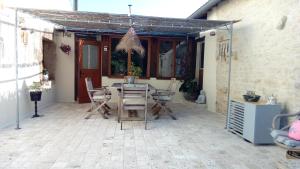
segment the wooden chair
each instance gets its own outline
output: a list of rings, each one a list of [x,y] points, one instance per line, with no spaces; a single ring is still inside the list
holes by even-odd
[[[110,107],[107,104],[108,102],[111,98],[111,93],[106,87],[100,88],[93,88],[92,82],[90,77],[86,77],[88,78],[85,78],[86,88],[87,86],[87,92],[91,102],[91,108],[92,112],[99,111],[97,112],[101,113],[104,119],[108,119],[108,115],[110,115],[109,111]],[[91,114],[87,116],[86,119],[89,119],[92,114]]]
[[[145,124],[145,131],[147,128],[147,112],[148,92],[148,84],[129,84],[123,83],[121,89],[121,109],[118,119],[120,119],[121,127],[121,131],[123,128],[123,121],[142,120],[144,120]],[[131,111],[133,110],[135,111],[140,110],[144,110],[144,117],[143,119],[139,118],[126,118],[121,116],[124,115],[124,111]]]
[[[275,144],[287,150],[286,156],[288,157],[286,158],[293,158],[300,159],[300,141],[298,141],[288,137],[288,133],[291,123],[281,128],[278,127],[280,126],[276,126],[277,122],[277,120],[279,120],[283,118],[296,117],[296,119],[300,119],[300,112],[293,114],[282,114],[276,115],[273,119],[271,136],[273,137],[274,141]]]
[[[154,93],[151,94],[153,99],[155,103],[152,107],[153,111],[153,115],[157,116],[154,118],[157,119],[158,119],[160,115],[159,113],[161,109],[162,110],[168,113],[168,114],[173,120],[177,120],[177,118],[173,115],[173,111],[167,106],[167,103],[172,101],[172,97],[176,94],[176,90],[177,86],[176,82],[176,78],[171,78],[171,81],[168,88],[166,89],[156,89]]]

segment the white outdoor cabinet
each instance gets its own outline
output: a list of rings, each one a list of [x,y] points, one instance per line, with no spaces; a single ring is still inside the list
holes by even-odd
[[[228,114],[227,124],[227,128],[229,131],[238,135],[254,144],[273,144],[273,139],[270,134],[272,126],[272,121],[273,117],[281,112],[281,105],[269,105],[250,102],[241,101],[235,100],[230,100],[230,106]]]

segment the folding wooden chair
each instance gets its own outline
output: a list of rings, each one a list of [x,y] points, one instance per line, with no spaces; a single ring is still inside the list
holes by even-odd
[[[102,88],[93,88],[92,82],[90,77],[85,78],[85,79],[87,90],[88,95],[91,101],[91,106],[92,112],[99,111],[97,112],[101,113],[104,119],[108,119],[108,115],[110,115],[109,111],[110,107],[107,104],[107,103],[111,98],[111,93],[106,87]],[[90,115],[86,117],[86,119],[90,118],[91,114]]]
[[[160,115],[159,113],[161,109],[162,110],[168,113],[168,114],[173,120],[177,120],[177,118],[173,115],[173,111],[167,106],[167,103],[172,101],[172,97],[176,94],[176,90],[177,86],[176,82],[176,78],[172,78],[169,86],[168,89],[156,89],[156,91],[155,92],[151,94],[153,99],[155,103],[152,107],[153,113],[153,115],[157,116],[154,118],[157,119],[158,119]]]

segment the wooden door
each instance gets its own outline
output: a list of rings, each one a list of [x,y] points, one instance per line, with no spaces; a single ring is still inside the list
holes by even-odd
[[[79,49],[78,66],[78,95],[78,99],[77,99],[79,103],[85,103],[90,102],[90,100],[88,96],[86,88],[85,79],[87,77],[91,77],[93,84],[94,88],[101,87],[101,57],[100,46],[101,46],[99,42],[87,40],[81,40],[83,39],[79,40]]]

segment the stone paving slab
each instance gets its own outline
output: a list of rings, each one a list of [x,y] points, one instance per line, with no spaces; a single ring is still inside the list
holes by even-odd
[[[0,169],[121,169],[257,169],[295,169],[300,168],[300,160],[287,160],[285,157],[285,150],[273,145],[265,146],[256,146],[225,130],[225,118],[223,115],[206,111],[203,106],[190,103],[184,104],[175,104],[171,106],[179,120],[172,120],[167,116],[163,116],[158,120],[152,120],[149,124],[149,129],[145,131],[143,122],[124,122],[124,130],[120,130],[120,125],[113,114],[109,120],[102,119],[101,115],[95,114],[89,119],[84,119],[88,114],[89,104],[57,104],[46,109],[42,110],[43,117],[34,119],[28,118],[21,122],[22,130],[15,130],[13,126],[0,130]],[[114,115],[116,112],[116,105],[112,105]]]

